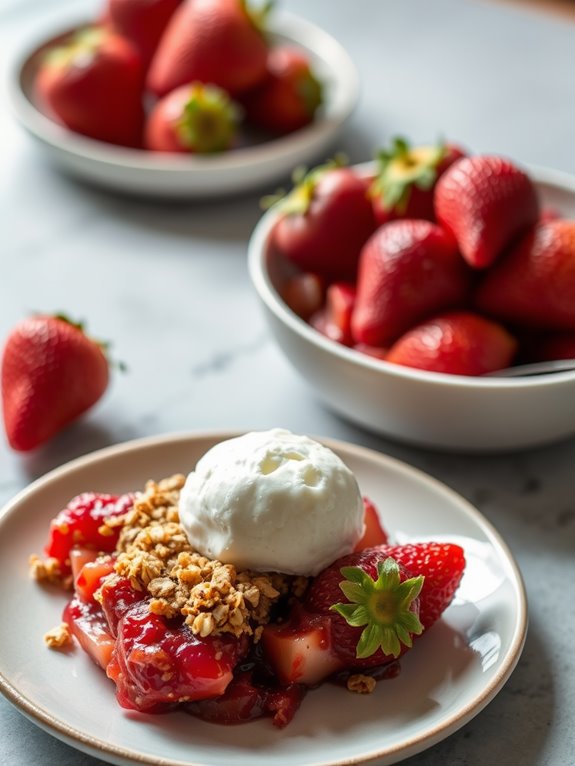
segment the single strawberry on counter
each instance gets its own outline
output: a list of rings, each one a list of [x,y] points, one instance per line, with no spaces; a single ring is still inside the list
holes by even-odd
[[[435,221],[433,194],[437,180],[453,163],[465,156],[464,150],[453,144],[439,143],[435,145],[412,146],[403,138],[397,137],[393,139],[391,149],[380,151],[377,156],[377,174],[369,189],[377,222],[381,224],[400,218],[420,219]]]
[[[213,153],[223,151],[230,148],[236,139],[239,119],[239,110],[226,93],[219,87],[196,82],[178,87],[157,102],[147,120],[144,133],[144,144],[147,149],[160,152],[199,153]]]
[[[105,17],[116,31],[132,42],[140,54],[144,65],[147,67],[155,51],[164,30],[169,20],[182,0],[107,0],[104,10]]]
[[[397,340],[389,350],[386,360],[393,363],[424,370],[459,375],[477,376],[511,366],[518,347],[517,342],[504,327],[479,315],[465,311],[442,314],[414,327]]]
[[[562,331],[575,331],[575,221],[555,219],[540,224],[533,228],[506,253],[504,257],[487,272],[477,291],[475,302],[479,309],[503,321],[507,321],[526,327]]]
[[[214,84],[226,90],[233,98],[256,86],[265,79],[268,50],[263,28],[270,5],[266,5],[259,11],[249,9],[245,0],[184,0],[171,17],[157,48],[148,72],[147,87],[157,97],[163,96],[172,90],[189,82],[198,81]]]
[[[72,38],[47,53],[40,64],[35,83],[35,92],[38,105],[46,115],[62,123],[71,130],[97,140],[130,147],[140,147],[144,115],[142,100],[144,75],[141,57],[131,43],[122,37],[102,27],[92,27],[76,33]]]
[[[2,401],[5,428],[9,444],[16,450],[25,451],[31,450],[43,444],[93,406],[104,395],[109,379],[109,364],[101,344],[86,335],[82,325],[74,323],[62,316],[35,315],[23,320],[15,326],[9,335],[2,354],[1,368]]]
[[[335,161],[316,168],[305,175],[288,195],[277,203],[277,210],[281,214],[271,233],[271,245],[291,262],[303,271],[316,273],[327,281],[355,281],[359,256],[361,249],[376,227],[371,204],[368,198],[366,180],[353,170]]]
[[[323,88],[313,71],[308,57],[302,50],[288,46],[278,46],[269,51],[267,62],[267,77],[261,85],[246,94],[242,100],[246,113],[246,120],[253,125],[271,133],[282,135],[295,131],[310,123],[323,100]]]
[[[403,219],[391,222],[379,228],[362,249],[359,264],[356,301],[351,320],[351,330],[355,342],[373,347],[385,347],[419,321],[436,312],[462,303],[467,295],[470,278],[469,270],[461,258],[454,239],[440,227],[428,221]]]
[[[447,169],[436,184],[434,202],[437,221],[455,236],[462,255],[473,268],[482,269],[491,265],[515,239],[539,219],[539,203],[536,189],[528,175],[507,159],[498,156],[480,155],[462,159]]]

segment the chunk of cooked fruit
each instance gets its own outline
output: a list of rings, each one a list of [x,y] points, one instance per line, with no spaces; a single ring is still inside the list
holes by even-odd
[[[188,625],[175,623],[149,611],[149,603],[145,601],[129,607],[118,623],[116,648],[106,673],[117,684],[117,696],[119,704],[125,708],[143,711],[158,711],[166,709],[179,702],[215,697],[223,694],[233,677],[233,669],[247,650],[247,640],[226,635],[201,637],[194,635]]]
[[[365,514],[365,531],[363,536],[357,544],[354,550],[356,552],[361,551],[367,548],[388,543],[388,536],[381,524],[379,514],[376,507],[369,498],[365,497],[363,499]]]
[[[305,688],[298,684],[291,684],[286,687],[273,687],[254,683],[252,671],[246,670],[238,673],[222,695],[216,698],[187,703],[184,708],[190,713],[204,720],[225,725],[242,723],[264,717],[272,717],[272,723],[279,728],[283,728],[291,721],[305,694]]]
[[[99,605],[95,603],[87,603],[74,596],[64,609],[63,616],[63,621],[67,623],[71,632],[86,652],[96,664],[105,669],[110,661],[115,644],[115,640],[109,631],[106,620]]]
[[[133,495],[116,496],[89,492],[74,497],[70,502],[51,522],[48,542],[45,548],[45,554],[58,560],[63,575],[71,574],[70,551],[76,545],[87,548],[92,548],[98,551],[111,552],[115,549],[120,531],[104,525],[106,519],[126,513],[133,506]]]
[[[300,608],[295,608],[287,622],[281,625],[268,625],[264,627],[261,639],[264,653],[279,681],[283,684],[299,683],[308,686],[313,686],[342,668],[343,664],[332,650],[330,624],[331,616],[313,615]]]
[[[74,584],[76,595],[83,601],[87,603],[97,603],[94,594],[101,585],[103,579],[114,572],[114,560],[112,556],[105,556],[91,561],[87,561],[80,571],[75,579]]]
[[[134,589],[128,579],[124,577],[114,577],[109,579],[102,583],[99,596],[102,609],[111,632],[115,637],[117,634],[118,623],[130,607],[146,598],[146,594],[142,591]]]

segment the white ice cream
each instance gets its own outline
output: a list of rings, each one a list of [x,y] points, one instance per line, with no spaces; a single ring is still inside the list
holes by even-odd
[[[275,429],[264,432],[253,432],[217,444],[201,458],[182,489],[180,503],[180,520],[193,547],[207,557],[257,571],[274,571],[307,576],[316,574],[340,556],[352,551],[364,532],[364,513],[361,495],[354,475],[331,450],[310,439],[282,429]]]

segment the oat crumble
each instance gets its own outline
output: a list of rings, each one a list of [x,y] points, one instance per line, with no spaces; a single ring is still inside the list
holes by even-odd
[[[372,676],[361,674],[352,674],[347,680],[346,686],[349,691],[360,694],[371,694],[375,689],[377,682]]]
[[[115,578],[128,577],[132,588],[150,594],[150,612],[170,618],[182,614],[193,633],[202,637],[227,633],[252,636],[255,643],[259,640],[264,625],[269,621],[271,608],[280,597],[301,598],[308,584],[308,578],[287,576],[279,573],[263,573],[246,570],[238,572],[234,566],[204,557],[192,548],[179,521],[178,504],[180,491],[185,481],[184,475],[178,474],[158,482],[148,481],[143,492],[136,495],[132,509],[122,515],[106,518],[99,531],[103,536],[110,536],[120,527],[120,535],[116,550],[115,573],[104,580],[108,584]],[[41,582],[63,582],[56,559],[42,560],[33,555],[30,560],[31,575]],[[96,591],[95,598],[101,598],[101,591]]]
[[[43,638],[45,643],[49,648],[54,649],[63,648],[72,644],[72,636],[67,623],[61,623],[60,625],[55,627],[46,633]]]

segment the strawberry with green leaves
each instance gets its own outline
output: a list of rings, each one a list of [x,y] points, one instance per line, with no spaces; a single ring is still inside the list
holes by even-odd
[[[35,449],[50,439],[94,405],[104,395],[109,379],[109,363],[105,353],[105,345],[86,335],[82,324],[72,322],[64,316],[35,315],[24,319],[13,328],[6,341],[1,360],[1,381],[4,422],[8,442],[14,450],[25,451]]]
[[[464,151],[456,145],[447,143],[438,143],[434,145],[413,146],[403,138],[397,137],[393,139],[391,148],[382,150],[377,154],[378,169],[377,174],[370,188],[370,193],[377,222],[381,225],[397,218],[422,219],[435,222],[433,195],[436,182],[443,173],[459,159],[465,156]]]
[[[384,664],[399,656],[412,646],[414,636],[418,636],[435,622],[451,602],[462,578],[465,562],[463,550],[456,544],[432,542],[402,545],[382,545],[343,557],[322,572],[312,583],[305,605],[310,612],[331,616],[330,625],[332,650],[347,668],[365,668]]]

